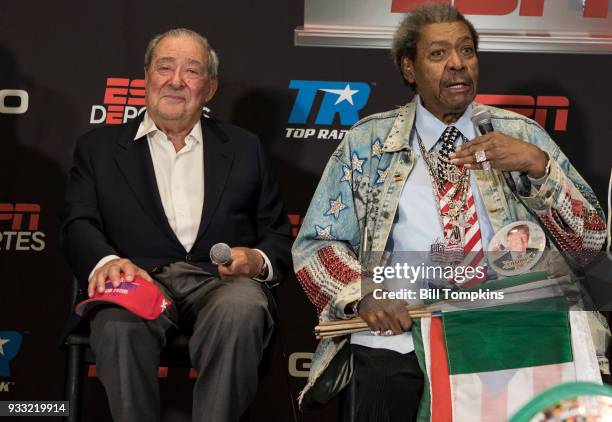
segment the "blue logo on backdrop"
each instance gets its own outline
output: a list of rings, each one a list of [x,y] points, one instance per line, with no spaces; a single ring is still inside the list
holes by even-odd
[[[10,377],[11,375],[9,363],[17,354],[21,348],[22,340],[22,336],[19,332],[13,331],[0,331],[0,377]]]
[[[317,114],[314,123],[318,125],[331,125],[336,115],[339,117],[340,125],[349,126],[359,121],[359,112],[367,103],[370,93],[370,87],[367,83],[357,82],[316,81],[302,80],[291,80],[289,88],[298,90],[295,102],[289,118],[289,123],[296,124],[306,124],[311,112],[318,93],[323,93],[321,103]]]

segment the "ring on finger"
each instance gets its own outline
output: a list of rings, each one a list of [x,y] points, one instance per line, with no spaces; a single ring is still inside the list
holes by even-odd
[[[375,336],[380,336],[382,332],[381,330],[370,330],[371,334]]]
[[[490,161],[484,161],[480,164],[482,165],[482,169],[486,171],[490,171],[492,167]]]
[[[393,330],[389,329],[385,331],[381,334],[385,336],[390,336],[394,335],[394,334]]]
[[[487,159],[486,154],[484,150],[479,150],[474,153],[475,158],[476,162],[479,163],[485,162]]]

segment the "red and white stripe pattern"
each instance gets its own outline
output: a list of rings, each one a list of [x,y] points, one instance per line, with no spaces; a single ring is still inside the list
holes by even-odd
[[[469,179],[465,185],[467,201],[463,204],[461,212],[465,216],[468,226],[465,230],[463,251],[464,257],[461,261],[457,261],[456,264],[466,267],[471,267],[484,266],[485,261],[480,229]],[[449,181],[446,181],[442,188],[439,188],[438,192],[440,211],[442,215],[442,223],[444,226],[444,238],[449,239],[454,226],[452,222],[451,218],[448,214],[450,201],[460,201],[464,194],[463,189],[456,189],[455,185]],[[459,287],[465,288],[474,286],[485,281],[484,277],[481,278],[476,277],[464,280]],[[455,138],[461,137],[461,133],[455,129],[456,134]],[[455,150],[454,141],[449,151],[451,152]],[[445,132],[448,132],[452,126],[449,126]],[[448,142],[445,138],[444,143]]]
[[[302,287],[311,301],[316,307],[320,315],[330,302],[347,284],[361,281],[361,270],[360,265],[354,256],[347,252],[331,246],[327,246],[318,250],[314,256],[309,260],[308,265],[303,266],[296,272],[296,276]]]
[[[463,251],[465,258],[456,264],[466,267],[471,267],[484,266],[485,258],[480,229],[473,196],[469,182],[468,181],[466,194],[467,200],[463,207],[461,212],[464,213],[468,226],[465,230]],[[451,200],[459,200],[463,192],[456,192],[454,197],[450,199],[453,189],[453,183],[447,182],[440,191],[440,209],[443,216],[444,232],[445,238],[449,238],[454,226],[453,225],[451,219],[447,214],[449,209],[448,202]],[[459,287],[465,288],[474,286],[485,281],[484,278],[473,277],[475,278],[465,280]]]

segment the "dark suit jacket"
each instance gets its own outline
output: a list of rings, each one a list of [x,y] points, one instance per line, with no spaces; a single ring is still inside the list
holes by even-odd
[[[165,215],[157,187],[151,156],[146,137],[135,141],[134,137],[142,118],[123,125],[95,128],[78,139],[61,221],[61,245],[81,286],[86,287],[88,274],[102,257],[112,254],[131,259],[134,263],[150,272],[172,262],[187,261],[212,273],[217,273],[209,258],[209,249],[217,242],[260,249],[270,258],[276,280],[281,280],[290,266],[290,225],[280,198],[278,186],[256,136],[237,127],[209,118],[202,118],[204,149],[204,203],[201,221],[196,241],[190,251],[186,251],[172,230]]]

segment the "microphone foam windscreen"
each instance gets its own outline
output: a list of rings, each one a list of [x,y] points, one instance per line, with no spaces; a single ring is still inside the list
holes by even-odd
[[[489,112],[486,108],[482,107],[476,107],[471,118],[472,121],[474,125],[478,127],[481,124],[490,122],[491,116]]]
[[[225,264],[231,260],[231,249],[227,244],[223,243],[217,243],[211,247],[209,256],[212,262],[216,264],[221,265]]]

